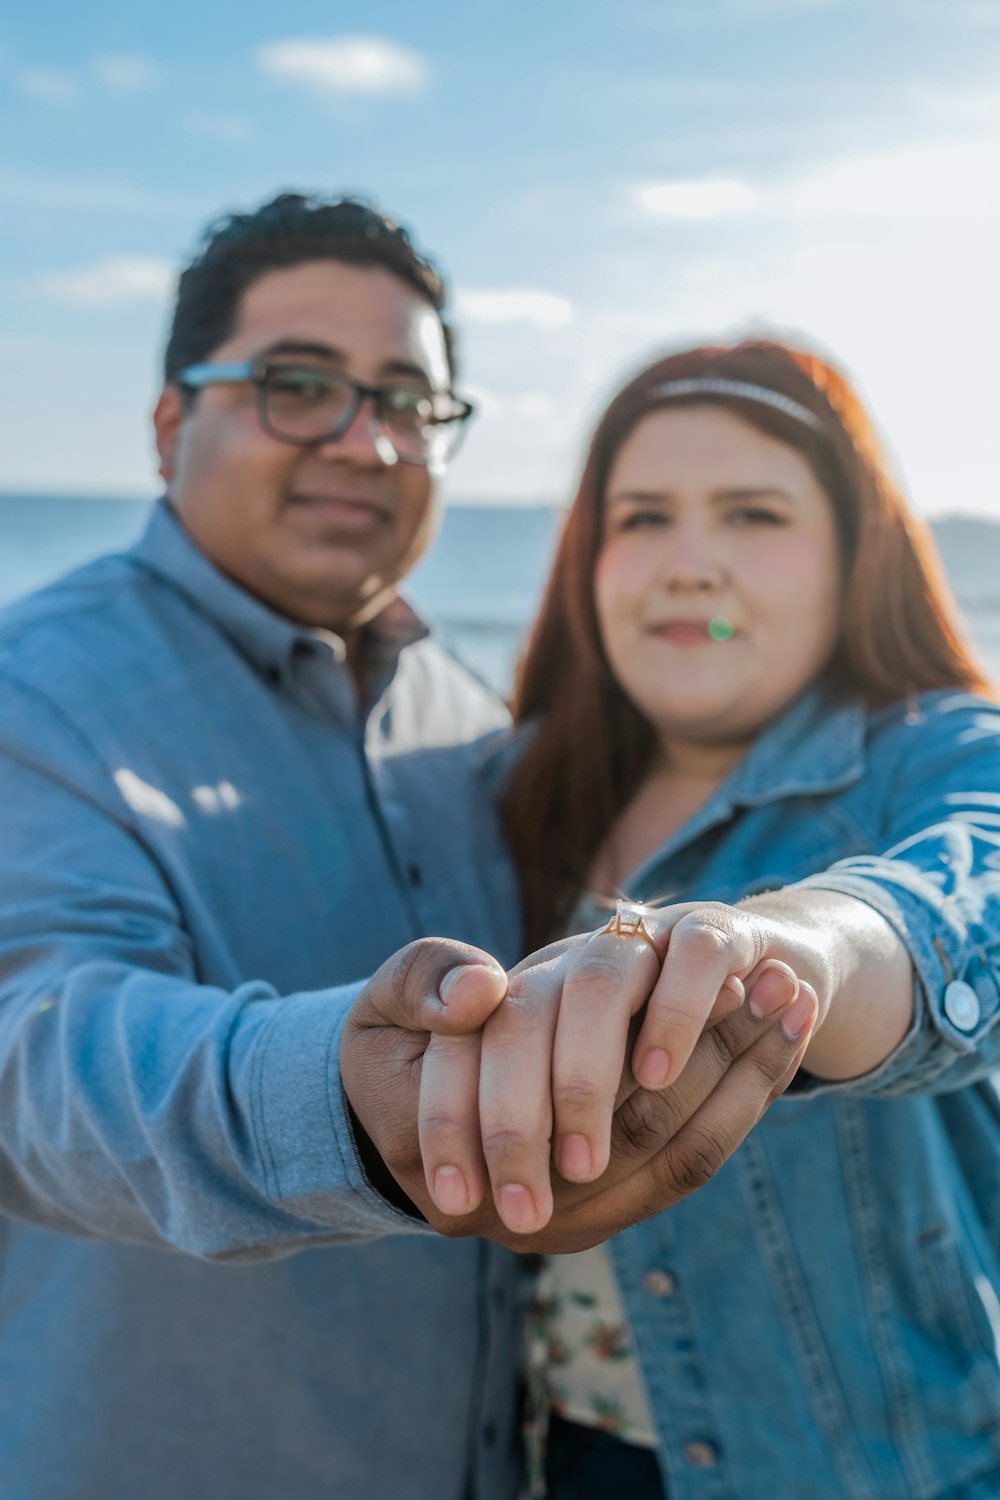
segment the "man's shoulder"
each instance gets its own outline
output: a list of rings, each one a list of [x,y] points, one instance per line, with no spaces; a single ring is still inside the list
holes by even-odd
[[[128,657],[141,658],[142,622],[149,612],[148,599],[156,580],[127,553],[103,555],[34,592],[0,609],[0,676],[47,696],[62,698],[64,688],[86,691],[86,683],[123,673]]]

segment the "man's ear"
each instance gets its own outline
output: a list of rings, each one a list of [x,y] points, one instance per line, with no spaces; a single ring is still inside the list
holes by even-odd
[[[167,483],[175,476],[176,459],[184,413],[184,402],[181,392],[177,386],[169,384],[163,388],[154,411],[153,418],[159,462],[159,474]]]

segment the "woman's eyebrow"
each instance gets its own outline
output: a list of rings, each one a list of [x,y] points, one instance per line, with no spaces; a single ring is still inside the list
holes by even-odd
[[[663,504],[670,503],[672,496],[666,491],[618,490],[610,493],[607,497],[607,504],[630,503],[656,503]]]
[[[790,492],[775,484],[747,486],[730,486],[714,491],[711,498],[714,503],[750,502],[755,500],[776,499],[791,504],[796,504],[796,497]]]

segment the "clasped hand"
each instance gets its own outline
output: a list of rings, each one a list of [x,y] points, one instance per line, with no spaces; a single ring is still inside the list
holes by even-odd
[[[342,1079],[356,1122],[405,1195],[440,1233],[478,1234],[523,1251],[563,1252],[586,1248],[674,1203],[708,1181],[793,1078],[819,1012],[816,992],[795,974],[796,943],[780,925],[735,907],[701,904],[669,907],[645,914],[651,942],[607,932],[564,940],[530,956],[507,975],[489,955],[454,941],[429,938],[411,944],[385,963],[358,998],[346,1025],[341,1052]]]

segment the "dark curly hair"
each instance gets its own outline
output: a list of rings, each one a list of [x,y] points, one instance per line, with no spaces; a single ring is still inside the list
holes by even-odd
[[[315,260],[332,260],[387,269],[426,300],[440,315],[446,303],[446,284],[432,263],[416,250],[407,230],[362,198],[327,199],[290,192],[281,194],[251,212],[228,214],[207,227],[198,253],[181,275],[164,360],[165,381],[170,384],[185,367],[204,360],[232,334],[243,292],[263,274]],[[442,317],[450,368],[454,371],[454,335]]]

